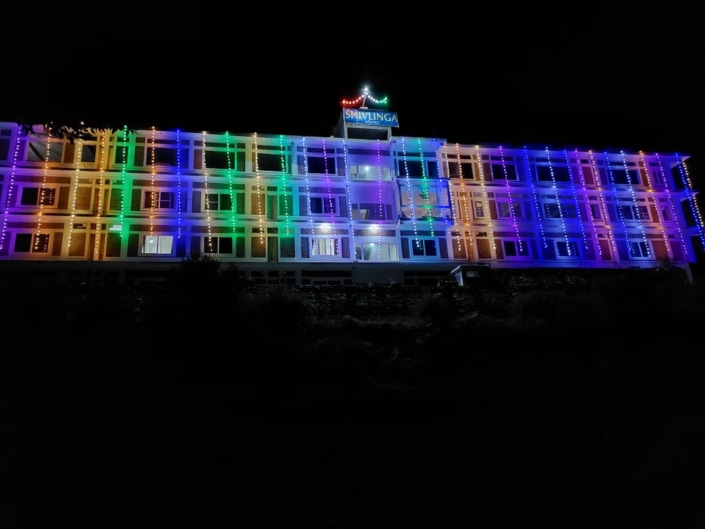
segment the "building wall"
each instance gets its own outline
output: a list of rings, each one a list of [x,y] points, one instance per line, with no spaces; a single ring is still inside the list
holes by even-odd
[[[320,282],[327,270],[350,272],[332,281],[388,282],[379,265],[390,265],[390,282],[404,281],[404,270],[449,270],[462,263],[477,262],[497,267],[658,267],[666,260],[684,266],[695,260],[693,241],[703,244],[703,230],[684,156],[454,145],[437,139],[396,137],[386,140],[217,134],[146,130],[102,134],[73,144],[42,134],[24,135],[13,123],[0,123],[0,202],[2,214],[0,260],[62,262],[179,263],[185,256],[201,252],[252,271],[293,270],[297,282],[305,281],[301,270],[315,270],[308,283]],[[369,274],[359,271],[369,265]]]

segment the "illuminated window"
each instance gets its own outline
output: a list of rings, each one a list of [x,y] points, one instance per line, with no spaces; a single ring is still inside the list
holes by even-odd
[[[312,240],[312,255],[327,256],[333,256],[338,255],[339,249],[338,238],[316,238]]]
[[[143,243],[141,253],[145,255],[172,255],[173,241],[174,237],[170,235],[168,236],[158,235],[160,236],[143,236]]]

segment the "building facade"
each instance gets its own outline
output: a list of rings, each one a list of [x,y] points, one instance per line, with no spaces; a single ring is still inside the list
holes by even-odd
[[[345,108],[333,137],[316,137],[153,130],[98,132],[91,138],[71,142],[37,131],[26,133],[16,123],[0,122],[0,203],[1,207],[0,260],[42,269],[85,266],[119,276],[124,270],[160,272],[195,254],[210,254],[226,266],[232,263],[254,280],[275,284],[352,284],[385,283],[421,284],[435,281],[459,265],[473,263],[501,267],[657,268],[666,262],[685,267],[695,261],[695,246],[705,243],[703,224],[684,155],[668,154],[450,144],[442,139],[397,136],[392,133],[398,126],[397,113]]]

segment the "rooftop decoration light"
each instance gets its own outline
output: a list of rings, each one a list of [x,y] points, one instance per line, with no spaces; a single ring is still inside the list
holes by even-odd
[[[350,100],[344,99],[340,102],[343,107],[365,107],[366,103],[368,99],[372,102],[378,105],[388,105],[388,97],[386,96],[381,99],[375,99],[369,91],[369,87],[364,87],[362,94],[355,98]]]

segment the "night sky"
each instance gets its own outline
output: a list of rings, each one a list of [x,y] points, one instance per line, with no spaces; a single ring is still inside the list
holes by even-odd
[[[9,66],[14,82],[4,84],[6,96],[0,119],[81,120],[132,127],[261,134],[330,135],[340,115],[340,100],[357,96],[366,85],[375,97],[389,96],[389,109],[399,112],[398,135],[437,137],[460,143],[571,147],[690,154],[696,166],[702,156],[704,63],[699,49],[701,13],[688,12],[672,2],[652,10],[643,6],[634,11],[605,2],[593,2],[582,11],[558,11],[533,5],[516,8],[499,5],[442,10],[373,6],[333,12],[297,4],[282,8],[248,6],[248,12],[202,7],[174,8],[172,4],[104,13],[56,7],[32,9],[32,30],[17,26],[8,29],[18,54]]]

